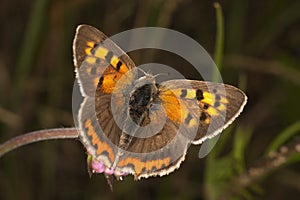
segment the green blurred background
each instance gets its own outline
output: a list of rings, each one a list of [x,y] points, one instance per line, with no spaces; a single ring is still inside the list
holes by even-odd
[[[6,200],[59,199],[135,199],[139,198],[150,199],[234,199],[297,199],[300,194],[300,171],[299,154],[288,154],[281,166],[268,169],[269,163],[267,156],[270,150],[282,150],[282,146],[295,140],[300,131],[299,115],[300,111],[300,1],[290,0],[269,0],[261,1],[239,0],[218,1],[223,8],[225,29],[223,64],[221,73],[224,82],[239,87],[245,91],[249,98],[245,110],[235,123],[224,132],[210,156],[203,159],[198,158],[199,146],[191,146],[185,161],[177,171],[165,177],[144,179],[137,182],[131,177],[126,177],[124,181],[115,183],[114,192],[110,190],[103,175],[96,175],[89,179],[86,167],[86,158],[85,151],[78,140],[65,140],[49,141],[32,144],[9,153],[0,159],[0,199]],[[74,127],[71,104],[74,79],[74,72],[72,52],[72,42],[77,25],[84,23],[95,26],[109,36],[135,27],[154,26],[170,28],[184,33],[197,41],[214,57],[216,38],[216,11],[212,1],[182,0],[125,1],[117,0],[27,0],[23,1],[11,0],[1,0],[0,13],[0,139],[1,143],[13,137],[30,131],[58,127]],[[191,65],[167,51],[154,54],[152,50],[143,50],[129,54],[137,65],[148,62],[157,62],[173,66],[189,78],[200,79],[192,74]],[[254,166],[267,170],[256,179],[245,185],[235,180]]]

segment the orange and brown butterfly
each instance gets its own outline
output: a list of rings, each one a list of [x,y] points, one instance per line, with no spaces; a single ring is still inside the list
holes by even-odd
[[[246,103],[247,97],[241,90],[229,85],[218,83],[181,79],[171,80],[160,83],[155,82],[155,76],[146,73],[141,77],[137,77],[138,71],[133,61],[119,47],[100,31],[90,25],[81,25],[77,28],[73,45],[74,61],[76,74],[83,97],[78,116],[78,126],[80,138],[88,153],[88,165],[91,172],[96,173],[104,173],[111,187],[113,178],[120,179],[126,175],[131,174],[137,179],[153,176],[162,176],[170,173],[179,167],[184,158],[190,144],[200,144],[204,141],[217,135],[233,121],[241,112]]]

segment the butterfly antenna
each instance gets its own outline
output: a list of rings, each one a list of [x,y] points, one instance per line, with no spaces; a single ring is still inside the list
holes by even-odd
[[[105,175],[107,182],[112,192],[113,192],[113,187],[114,177],[111,175]]]
[[[139,70],[145,75],[149,74],[143,70],[144,69],[138,68],[137,69]]]
[[[161,73],[154,75],[154,78],[157,78],[159,76],[167,76],[171,74],[168,73]]]

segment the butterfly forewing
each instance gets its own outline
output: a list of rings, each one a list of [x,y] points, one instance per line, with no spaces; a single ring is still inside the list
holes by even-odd
[[[133,62],[126,53],[121,50],[117,45],[104,34],[95,28],[87,25],[81,25],[77,28],[73,46],[74,62],[76,74],[80,84],[83,95],[91,97],[95,96],[95,92],[97,87],[101,93],[111,94],[113,90],[117,81],[126,73],[135,66]],[[129,82],[133,80],[128,80]],[[135,77],[131,77],[132,79]]]
[[[164,96],[172,91],[180,102],[180,106],[176,106],[176,110],[173,104],[163,101],[164,106],[166,111],[170,110],[170,118],[176,118],[179,123],[187,127],[187,132],[192,140],[194,144],[199,144],[206,139],[214,136],[221,132],[225,128],[240,114],[247,100],[246,95],[239,89],[229,85],[218,83],[199,81],[191,80],[187,80],[171,80],[164,83],[160,94],[160,98],[165,98]],[[193,130],[191,133],[190,129],[197,127],[197,134]],[[177,113],[174,117],[174,113]]]
[[[94,27],[87,25],[81,25],[77,27],[75,37],[73,43],[73,48],[74,64],[76,68],[79,68],[87,56],[90,55],[92,49],[106,39],[107,39],[107,36]]]

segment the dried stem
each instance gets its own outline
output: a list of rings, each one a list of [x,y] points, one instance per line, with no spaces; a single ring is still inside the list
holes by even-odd
[[[264,158],[258,162],[255,166],[252,167],[248,170],[232,180],[231,184],[228,184],[228,190],[227,190],[225,195],[222,195],[220,199],[224,199],[223,198],[227,199],[233,196],[243,189],[244,189],[252,185],[258,181],[263,177],[269,174],[282,166],[288,162],[293,156],[294,155],[299,155],[300,153],[300,138],[298,137],[296,138],[286,145],[281,147],[277,152],[274,151],[269,153],[268,157]]]
[[[45,140],[56,139],[79,138],[78,137],[78,133],[76,128],[72,128],[63,128],[49,129],[36,131],[24,134],[13,138],[7,141],[0,145],[0,158],[5,154],[8,152],[13,150],[21,146],[32,143]]]

